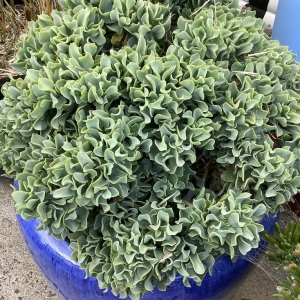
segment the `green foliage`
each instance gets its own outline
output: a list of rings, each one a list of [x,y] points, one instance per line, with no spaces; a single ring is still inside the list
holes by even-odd
[[[275,249],[274,252],[267,252],[267,256],[269,260],[274,261],[278,263],[277,269],[283,268],[287,272],[288,276],[287,280],[277,287],[278,293],[273,295],[276,296],[282,297],[286,300],[296,300],[300,298],[300,219],[296,223],[291,221],[289,225],[281,229],[277,224],[275,224],[276,236],[273,236],[266,232],[264,232],[264,238],[273,245]]]
[[[106,289],[111,287],[114,294],[137,299],[156,286],[162,291],[180,273],[186,286],[191,278],[199,285],[207,272],[211,272],[216,258],[227,253],[234,261],[239,253],[245,254],[253,247],[257,247],[263,226],[259,224],[264,214],[274,213],[300,189],[299,162],[300,117],[299,90],[299,64],[293,60],[293,54],[263,34],[263,23],[248,12],[244,15],[237,10],[237,1],[216,1],[214,6],[202,1],[186,1],[98,0],[92,1],[72,0],[61,2],[63,11],[53,11],[52,18],[42,14],[36,22],[30,24],[30,30],[21,40],[14,67],[26,74],[25,79],[13,80],[2,88],[5,97],[0,103],[0,163],[8,175],[19,180],[19,190],[13,193],[16,209],[25,219],[36,218],[41,221],[40,229],[48,228],[55,237],[70,239],[73,259],[79,262],[89,275],[97,277],[100,287]],[[181,15],[175,28],[176,13]]]

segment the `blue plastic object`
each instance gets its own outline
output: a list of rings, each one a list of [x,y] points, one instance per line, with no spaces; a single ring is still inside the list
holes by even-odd
[[[300,62],[300,36],[299,32],[300,22],[300,0],[279,0],[275,19],[273,29],[272,35],[272,39],[279,40],[282,46],[289,46],[289,49],[298,56],[294,59]]]
[[[110,292],[104,293],[104,291],[99,289],[96,278],[91,277],[85,279],[85,272],[81,269],[69,259],[71,252],[66,241],[61,241],[47,235],[47,231],[35,231],[40,222],[35,219],[26,222],[20,215],[17,215],[18,223],[32,257],[54,290],[61,299],[78,300],[94,300],[98,299],[107,300],[114,300],[119,299]],[[216,260],[214,267],[212,276],[207,275],[199,288],[192,280],[190,282],[192,287],[188,288],[183,285],[181,276],[178,276],[174,282],[169,286],[165,292],[161,292],[156,289],[152,292],[147,293],[142,300],[220,300],[231,299],[232,295],[236,292],[236,288],[241,282],[251,269],[252,265],[245,256],[240,256],[236,262],[232,263],[229,256],[225,255]],[[274,223],[274,217],[265,217],[262,223],[268,231],[272,232]],[[252,258],[262,251],[259,249],[252,249],[249,254]],[[259,247],[263,247],[263,241]]]

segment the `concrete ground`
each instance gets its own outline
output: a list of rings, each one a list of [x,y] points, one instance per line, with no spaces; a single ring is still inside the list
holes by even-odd
[[[45,280],[34,264],[26,248],[18,229],[13,207],[13,203],[11,195],[12,189],[11,187],[12,181],[4,177],[0,177],[0,300],[58,300],[58,298],[47,284]],[[258,264],[263,268],[256,267],[246,280],[240,287],[236,294],[231,300],[265,300],[278,299],[270,296],[275,291],[277,279],[275,283],[266,272],[268,272],[277,278],[281,275],[274,275],[273,268],[264,260]]]

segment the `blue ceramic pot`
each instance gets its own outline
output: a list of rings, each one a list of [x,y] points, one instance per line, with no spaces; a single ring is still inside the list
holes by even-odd
[[[272,35],[272,39],[279,40],[281,45],[289,46],[289,49],[296,54],[295,60],[300,61],[300,43],[299,32],[300,20],[299,16],[300,6],[300,0],[279,0],[275,19],[273,29]]]
[[[98,287],[97,280],[92,277],[85,278],[85,272],[76,264],[70,261],[70,256],[71,252],[66,241],[57,240],[43,231],[35,231],[40,222],[35,219],[26,221],[17,215],[18,223],[26,243],[33,258],[49,283],[61,299],[77,300],[94,300],[98,299],[107,300],[116,300],[120,298],[114,296],[110,291],[106,293]],[[190,282],[192,287],[188,288],[183,285],[181,276],[178,276],[174,282],[169,286],[165,292],[161,292],[156,289],[152,292],[147,293],[142,300],[221,300],[230,299],[235,292],[237,287],[252,268],[252,264],[247,260],[247,256],[240,256],[234,264],[227,255],[223,255],[215,263],[212,276],[207,275],[204,279],[202,284],[199,288],[192,280]],[[265,217],[262,223],[269,232],[272,232],[275,219],[272,217]],[[260,248],[251,250],[249,254],[251,257],[256,256],[264,245],[261,241]],[[127,297],[126,300],[131,300]]]

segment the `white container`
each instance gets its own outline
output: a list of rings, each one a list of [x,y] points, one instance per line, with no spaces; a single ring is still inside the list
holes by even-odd
[[[266,13],[265,12],[264,20],[266,24],[266,28],[268,29],[272,29],[274,25],[275,18],[278,5],[279,0],[270,0],[268,5]]]

